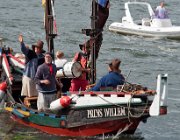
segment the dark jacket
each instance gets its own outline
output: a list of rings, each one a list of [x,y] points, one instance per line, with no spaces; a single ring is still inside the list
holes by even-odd
[[[22,52],[25,56],[25,65],[26,63],[25,67],[23,75],[24,75],[30,78],[34,78],[35,74],[36,74],[37,68],[38,66],[44,63],[44,55],[42,54],[38,54],[38,55],[32,50],[28,48],[27,49],[25,45],[22,41],[21,46],[21,50]]]
[[[51,75],[48,64],[44,63],[38,67],[35,77],[36,87],[36,89],[39,91],[37,92],[46,93],[48,94],[56,92],[56,67],[53,63],[52,65],[53,69],[53,73]],[[50,84],[48,85],[41,83],[40,84],[40,80],[49,80],[50,82]]]
[[[38,64],[38,59],[36,53],[32,50],[31,50],[28,48],[26,48],[24,43],[21,43],[21,50],[22,52],[25,56],[25,65],[26,63],[25,67],[23,75],[24,75],[30,78],[34,78],[37,68]]]
[[[103,76],[97,84],[92,88],[90,89],[93,91],[100,91],[100,88],[103,87],[112,87],[116,88],[117,85],[122,85],[124,84],[124,80],[125,80],[123,76],[121,76],[123,75],[117,72],[109,72],[107,75]]]

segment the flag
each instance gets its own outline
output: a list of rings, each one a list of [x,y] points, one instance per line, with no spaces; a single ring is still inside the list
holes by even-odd
[[[46,0],[42,0],[42,5],[45,9],[46,4]]]
[[[105,8],[106,7],[107,3],[108,0],[98,0],[98,4]]]

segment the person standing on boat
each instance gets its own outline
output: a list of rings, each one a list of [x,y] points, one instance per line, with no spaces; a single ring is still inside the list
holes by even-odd
[[[160,19],[164,19],[168,18],[168,14],[167,11],[164,6],[164,2],[161,2],[159,7],[158,5],[155,11],[155,17]]]
[[[111,87],[116,88],[118,84],[119,85],[123,85],[125,80],[124,76],[121,74],[121,70],[119,68],[121,61],[118,59],[113,59],[111,63],[108,64],[108,67],[109,73],[101,78],[97,84],[92,88],[89,90],[94,91],[100,91],[101,88]]]
[[[88,62],[89,58],[90,48],[89,42],[84,43],[86,44],[80,44],[79,46],[82,51],[83,52],[80,52],[76,53],[73,59],[73,62],[80,62],[80,63],[82,67],[81,72],[82,70],[82,74],[79,78],[75,78],[71,80],[71,86],[69,90],[72,91],[78,91],[80,90],[85,91],[86,89],[87,84],[88,86],[88,74],[90,73],[90,69],[88,67]]]
[[[22,80],[22,88],[21,95],[29,97],[36,96],[38,95],[37,91],[35,87],[35,83],[33,79],[35,75],[37,68],[39,64],[43,63],[44,59],[44,57],[42,53],[43,51],[43,41],[40,40],[36,43],[38,44],[32,45],[34,46],[34,50],[32,50],[25,46],[25,44],[23,40],[23,36],[21,35],[20,34],[18,39],[21,45],[21,50],[22,52],[25,56],[25,67]]]
[[[38,92],[37,106],[39,111],[42,111],[48,109],[51,102],[56,99],[56,90],[57,92],[56,86],[58,83],[56,79],[56,72],[57,72],[55,64],[52,63],[52,54],[48,52],[45,55],[45,62],[41,65],[38,68],[35,77],[36,84],[36,88]]]

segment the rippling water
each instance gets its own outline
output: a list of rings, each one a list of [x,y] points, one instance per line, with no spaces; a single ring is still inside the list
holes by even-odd
[[[156,76],[160,73],[169,73],[169,100],[168,115],[148,119],[146,124],[141,123],[135,135],[131,136],[126,136],[120,137],[120,139],[135,140],[141,139],[150,140],[179,140],[180,138],[180,69],[180,41],[164,39],[160,39],[146,38],[134,36],[124,36],[109,32],[108,29],[109,24],[115,21],[120,21],[122,16],[124,15],[124,9],[123,4],[126,0],[111,0],[111,7],[110,16],[104,29],[104,39],[97,63],[97,77],[98,79],[108,71],[101,67],[107,67],[105,63],[115,57],[121,58],[122,62],[121,67],[123,74],[127,75],[130,69],[132,71],[128,79],[130,82],[142,84],[154,89],[156,88]],[[45,33],[43,27],[43,10],[41,6],[41,2],[36,0],[0,0],[0,37],[4,37],[6,45],[13,48],[17,51],[21,51],[17,39],[19,34],[23,33],[25,43],[32,44],[38,39],[45,41]],[[90,27],[91,0],[56,0],[56,4],[55,8],[58,27],[58,36],[55,40],[55,47],[57,51],[59,49],[64,51],[67,58],[71,60],[75,52],[79,51],[78,44],[87,40],[88,38],[81,34],[81,29]],[[7,115],[3,113],[0,113],[0,139],[54,139],[69,140],[72,138],[57,137],[45,134],[33,129],[22,126],[8,119]],[[180,25],[180,12],[179,8],[180,4],[178,0],[167,1],[166,7],[174,25]],[[156,7],[160,1],[151,0],[152,7]],[[74,140],[79,140],[79,138],[74,138]]]

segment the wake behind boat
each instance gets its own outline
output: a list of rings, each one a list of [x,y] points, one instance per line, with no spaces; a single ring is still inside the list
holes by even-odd
[[[167,18],[169,17],[163,19],[157,18],[156,19],[155,14],[150,4],[146,2],[138,2],[134,1],[136,2],[127,2],[124,4],[125,8],[125,15],[126,16],[122,17],[122,22],[116,22],[112,23],[109,27],[109,30],[115,32],[125,35],[138,35],[146,37],[168,38],[171,39],[180,39],[180,26],[176,26],[172,25],[171,19]],[[138,12],[141,11],[140,15],[144,15],[146,16],[144,17],[137,17],[137,13],[136,12]],[[132,15],[135,14],[131,11],[136,8],[134,7],[139,7],[137,8],[139,9],[135,10],[136,15]],[[143,8],[145,9],[145,14],[144,13]]]
[[[2,69],[1,68],[0,101],[0,107],[9,112],[9,115],[16,121],[27,126],[35,128],[47,133],[62,136],[92,136],[104,134],[119,134],[124,133],[133,134],[137,128],[140,122],[145,122],[150,117],[163,115],[167,114],[168,80],[168,74],[159,74],[157,78],[157,89],[155,90],[147,89],[149,88],[136,84],[132,84],[126,81],[123,85],[118,85],[116,88],[108,87],[103,88],[99,91],[77,91],[71,91],[67,90],[61,97],[51,102],[50,107],[46,110],[41,111],[37,110],[37,97],[27,97],[24,99],[20,96],[22,85],[22,70],[24,69],[25,63],[16,57],[10,49],[2,46],[0,49],[0,57]],[[91,87],[95,84],[96,72],[95,74],[96,66],[96,59],[97,59],[95,51],[97,46],[102,44],[102,29],[108,17],[108,8],[95,0],[92,0],[92,14],[91,18],[92,22],[92,28],[82,30],[86,35],[90,36],[90,41],[93,42],[91,47],[92,53],[91,52],[92,63],[90,68],[92,69],[92,85],[87,85]],[[53,30],[54,20],[53,16],[54,12],[52,0],[46,0],[46,31],[48,46],[48,50],[52,52],[54,48],[53,41],[56,35]],[[65,64],[58,75],[62,78],[77,78],[76,75],[79,75],[74,67],[79,67],[79,65],[68,65],[68,69]],[[64,86],[68,86],[66,83]]]

